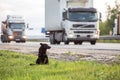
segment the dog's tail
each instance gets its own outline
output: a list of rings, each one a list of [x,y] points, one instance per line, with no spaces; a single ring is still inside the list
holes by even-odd
[[[37,65],[32,63],[31,63],[30,66]]]

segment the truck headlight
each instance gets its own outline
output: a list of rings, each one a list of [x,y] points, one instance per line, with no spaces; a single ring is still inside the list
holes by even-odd
[[[73,35],[74,34],[69,34],[69,38],[70,36],[72,39]]]
[[[100,37],[96,34],[93,36],[96,38]]]
[[[99,35],[100,31],[101,30],[96,30],[96,34]]]
[[[69,30],[67,35],[70,37],[73,37],[73,32]]]
[[[27,36],[23,36],[21,37],[25,39],[26,37]]]
[[[99,32],[101,31],[97,30],[96,31],[94,35],[95,38],[99,38]]]
[[[13,36],[9,35],[8,37],[9,39],[13,39]]]

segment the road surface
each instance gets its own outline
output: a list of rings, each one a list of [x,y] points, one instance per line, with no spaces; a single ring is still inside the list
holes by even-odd
[[[51,47],[52,48],[48,50],[48,53],[49,57],[56,59],[60,59],[72,61],[81,59],[90,60],[105,61],[107,61],[115,59],[116,55],[120,55],[120,43],[98,43],[95,45],[90,45],[90,43],[83,43],[83,45],[75,45],[72,43],[71,43],[68,45],[64,45],[63,43],[60,45],[51,45],[47,42],[42,42],[45,43],[46,43],[50,45]],[[38,49],[40,45],[40,42],[34,42],[18,43],[13,42],[9,43],[1,43],[0,41],[0,49],[9,50],[20,52],[24,53],[29,54],[29,53],[36,54],[38,53]],[[81,57],[82,55],[82,59]]]

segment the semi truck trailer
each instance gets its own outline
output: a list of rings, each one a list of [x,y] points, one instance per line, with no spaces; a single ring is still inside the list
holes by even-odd
[[[97,39],[99,39],[99,24],[98,13],[96,9],[94,8],[93,7],[93,0],[45,0],[45,24],[46,34],[49,35],[51,45],[52,44],[60,44],[60,42],[64,42],[65,44],[69,44],[69,42],[74,42],[74,44],[81,44],[84,42],[82,41],[87,41],[91,43],[93,45],[95,45]]]
[[[1,30],[1,42],[5,43],[13,41],[20,42],[26,42],[25,28],[25,24],[24,20],[22,16],[12,15],[8,15],[6,20],[4,21],[2,21]]]

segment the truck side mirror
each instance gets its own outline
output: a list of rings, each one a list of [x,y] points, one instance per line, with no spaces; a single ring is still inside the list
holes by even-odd
[[[63,20],[66,20],[67,18],[67,12],[63,12]]]

